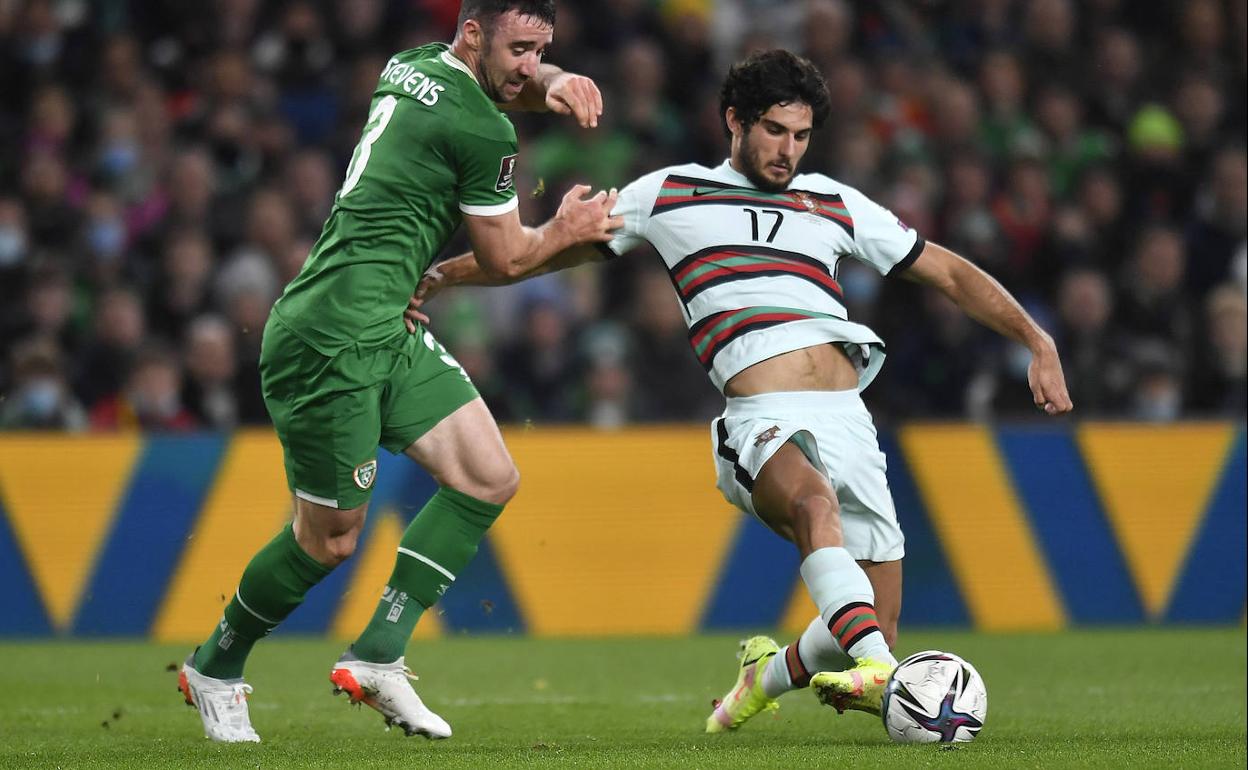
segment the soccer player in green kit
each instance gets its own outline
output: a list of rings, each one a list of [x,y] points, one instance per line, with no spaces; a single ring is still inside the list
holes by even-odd
[[[250,722],[243,668],[250,649],[301,604],[307,591],[353,553],[377,473],[376,448],[404,453],[428,470],[440,488],[403,534],[394,569],[372,620],[330,672],[334,689],[381,712],[387,723],[429,738],[450,737],[450,725],[424,705],[411,686],[403,655],[417,620],[450,586],[475,553],[482,537],[517,489],[518,474],[492,417],[462,368],[425,329],[409,335],[402,320],[409,296],[462,220],[484,271],[503,276],[518,276],[534,263],[579,243],[606,242],[622,221],[609,217],[617,196],[578,185],[565,196],[556,216],[536,229],[521,226],[513,180],[517,155],[516,131],[498,105],[571,114],[585,127],[595,127],[602,101],[594,82],[540,62],[553,34],[555,0],[463,0],[455,40],[400,52],[387,61],[335,206],[305,266],[274,306],[264,332],[260,364],[263,394],[283,446],[287,479],[294,496],[294,520],[251,559],[214,633],[184,662],[178,684],[188,704],[198,707],[207,737],[224,742],[260,741]]]

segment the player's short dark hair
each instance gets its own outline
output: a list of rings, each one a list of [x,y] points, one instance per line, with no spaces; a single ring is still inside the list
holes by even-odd
[[[773,49],[756,53],[732,66],[721,90],[720,114],[726,135],[732,135],[727,126],[726,112],[729,107],[734,108],[737,118],[747,130],[756,123],[767,110],[778,104],[805,103],[811,107],[813,114],[813,128],[820,128],[830,114],[830,97],[824,78],[812,62],[783,49]]]
[[[487,36],[491,35],[496,20],[500,16],[515,9],[521,16],[531,16],[554,27],[556,16],[556,7],[555,0],[462,0],[458,23],[461,28],[466,19],[474,19],[480,23]]]

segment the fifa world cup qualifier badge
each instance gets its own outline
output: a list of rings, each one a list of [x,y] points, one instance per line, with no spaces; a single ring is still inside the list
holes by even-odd
[[[515,169],[518,158],[518,154],[513,154],[504,157],[501,159],[499,176],[496,185],[496,192],[503,192],[513,187]]]
[[[375,480],[377,471],[377,461],[374,459],[361,464],[354,469],[353,476],[354,482],[359,489],[363,490],[370,489]]]

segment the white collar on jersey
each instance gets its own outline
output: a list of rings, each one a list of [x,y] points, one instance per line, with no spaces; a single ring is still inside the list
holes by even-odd
[[[478,82],[476,76],[462,60],[453,54],[449,48],[441,53],[441,57],[444,62],[453,68],[461,71],[469,76],[474,82]]]

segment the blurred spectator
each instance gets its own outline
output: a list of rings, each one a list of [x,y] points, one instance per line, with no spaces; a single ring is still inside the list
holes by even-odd
[[[151,431],[185,431],[196,428],[195,418],[182,404],[180,395],[182,371],[175,356],[164,347],[150,346],[135,354],[122,391],[98,401],[90,410],[90,423],[93,430],[139,429]]]
[[[33,273],[27,290],[26,317],[20,332],[15,336],[37,339],[50,343],[58,350],[74,349],[77,338],[76,330],[71,326],[74,304],[73,290],[66,272],[56,265],[48,264]]]
[[[214,261],[211,245],[201,230],[185,229],[170,233],[162,246],[158,272],[148,299],[148,313],[154,329],[171,341],[180,339],[191,320],[210,308],[210,279]]]
[[[324,151],[306,148],[294,155],[286,166],[283,194],[290,202],[299,232],[314,237],[319,234],[333,204],[339,182],[332,158]]]
[[[1069,386],[1072,400],[1081,411],[1097,415],[1113,415],[1123,409],[1134,378],[1130,357],[1131,341],[1112,325],[1113,297],[1109,281],[1103,273],[1088,269],[1076,269],[1064,275],[1058,292],[1057,307],[1059,325],[1055,337]]]
[[[1242,287],[1225,284],[1211,291],[1205,309],[1205,331],[1201,339],[1200,353],[1191,380],[1188,402],[1192,410],[1199,414],[1244,417],[1246,409],[1246,372],[1248,368],[1248,301]]]
[[[32,245],[26,222],[25,208],[20,200],[0,195],[0,333],[21,322],[16,309],[22,305],[23,287],[27,258]]]
[[[87,417],[82,407],[74,398],[68,386],[61,354],[53,343],[45,339],[37,339],[18,346],[12,354],[13,387],[7,397],[0,400],[0,428],[20,430],[48,429],[77,431],[86,427]]]
[[[1037,120],[1045,135],[1052,191],[1055,195],[1064,197],[1072,191],[1079,176],[1087,167],[1110,160],[1116,149],[1108,136],[1099,131],[1086,128],[1083,124],[1082,107],[1074,91],[1063,86],[1051,85],[1044,88],[1036,100]]]
[[[1022,156],[1011,162],[1005,186],[991,207],[1006,246],[1007,261],[996,276],[1016,294],[1025,293],[1028,282],[1035,278],[1035,260],[1050,222],[1052,209],[1048,171],[1038,157]]]
[[[1094,66],[1095,78],[1091,85],[1090,114],[1092,122],[1120,132],[1124,129],[1142,97],[1143,88],[1141,84],[1144,69],[1137,39],[1126,29],[1111,27],[1095,35]]]
[[[185,358],[186,376],[182,394],[182,402],[200,425],[220,429],[231,429],[239,423],[237,396],[235,392],[237,368],[232,331],[228,323],[218,317],[205,315],[197,318],[190,324],[185,341]]]
[[[1189,252],[1197,257],[1193,260],[1188,273],[1188,287],[1200,296],[1217,283],[1230,277],[1231,260],[1237,251],[1242,252],[1248,231],[1248,165],[1243,147],[1223,149],[1214,159],[1211,178],[1197,199],[1196,212],[1187,234]]]
[[[887,379],[886,394],[873,394],[876,399],[884,399],[884,410],[897,417],[956,417],[965,414],[970,407],[968,385],[982,374],[983,335],[973,321],[944,295],[933,289],[922,289],[920,298],[923,321],[909,333],[898,337],[890,347],[888,361],[879,379]],[[908,312],[919,312],[919,307]]]
[[[565,421],[572,419],[577,387],[581,373],[581,365],[563,309],[553,298],[542,296],[537,288],[522,307],[521,336],[500,351],[501,373],[505,379],[510,411],[522,420]]]
[[[1181,413],[1183,399],[1181,361],[1177,350],[1160,341],[1150,340],[1134,346],[1133,351],[1135,374],[1134,388],[1127,417],[1132,419],[1153,422],[1168,422],[1176,420]]]
[[[1183,289],[1183,281],[1187,258],[1184,244],[1178,233],[1168,227],[1154,226],[1141,234],[1132,259],[1120,281],[1121,291],[1119,316],[1128,333],[1142,341],[1156,341],[1177,349],[1187,349],[1192,339],[1192,323]]]
[[[121,389],[131,368],[134,355],[143,344],[147,329],[140,297],[134,290],[126,287],[106,289],[99,297],[91,327],[92,332],[77,363],[74,390],[90,410],[99,402],[116,395]]]
[[[645,266],[637,272],[635,290],[636,302],[633,319],[634,336],[628,368],[639,395],[638,417],[644,420],[673,422],[706,420],[721,411],[721,401],[703,369],[691,354],[682,307],[672,288],[671,280],[665,270]]]
[[[594,340],[590,343],[588,355],[589,360],[581,418],[588,424],[599,429],[616,429],[645,416],[640,414],[635,399],[633,367],[628,366],[626,351],[627,346],[622,331],[614,328],[599,328]],[[687,418],[676,418],[681,422]]]
[[[985,112],[980,131],[980,141],[985,151],[996,161],[1006,158],[1032,140],[1035,135],[1035,129],[1024,111],[1025,103],[1026,83],[1021,64],[1015,55],[1009,51],[999,50],[990,53],[983,58],[979,73],[979,87],[985,97]]]

